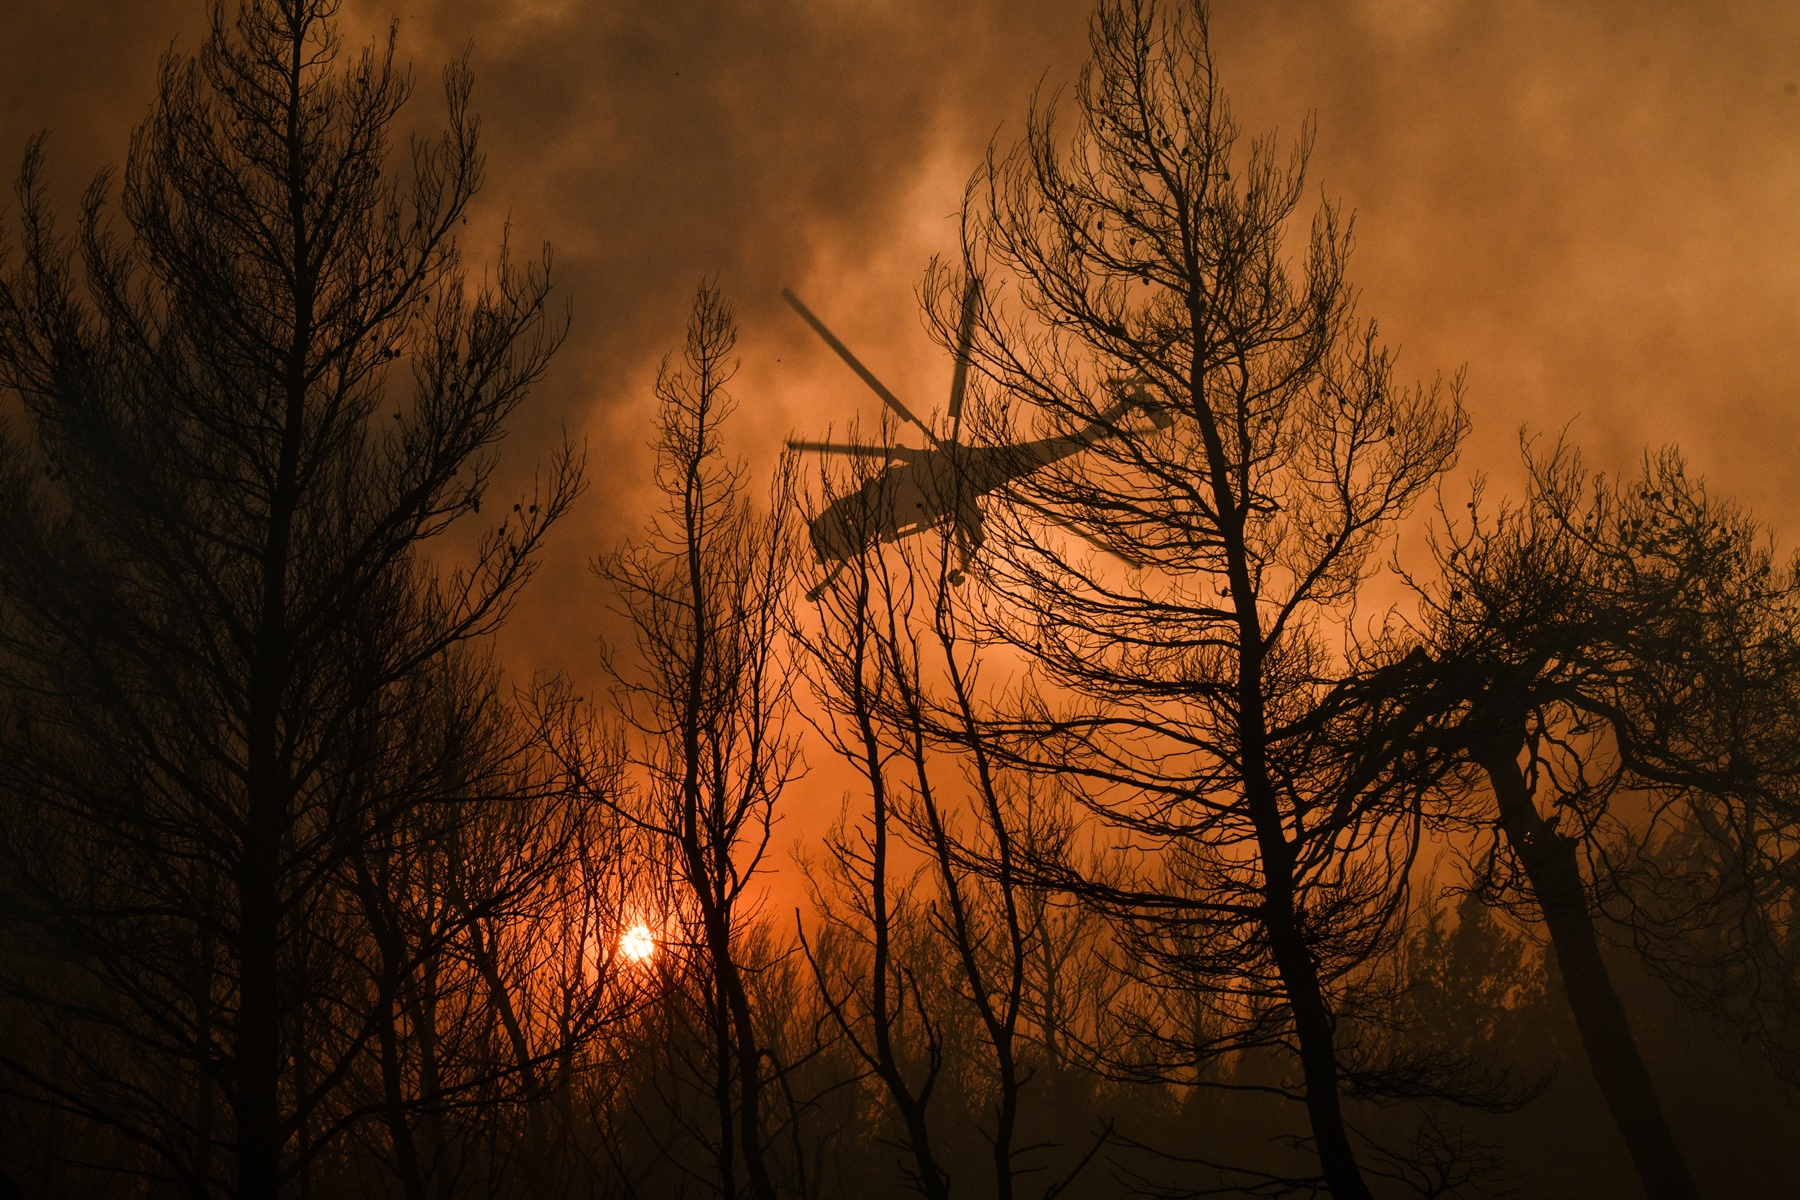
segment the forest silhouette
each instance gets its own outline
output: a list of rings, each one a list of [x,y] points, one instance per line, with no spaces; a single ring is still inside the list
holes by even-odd
[[[589,563],[614,604],[604,688],[508,673],[495,641],[586,485],[587,450],[565,438],[532,472],[500,471],[502,441],[581,319],[556,299],[551,250],[470,266],[459,242],[485,170],[467,63],[444,69],[445,129],[396,144],[414,81],[395,40],[347,46],[334,0],[252,0],[216,10],[200,51],[169,54],[127,157],[59,221],[33,141],[0,235],[0,1193],[13,1196],[592,1197],[1778,1196],[1795,1191],[1800,1075],[1800,559],[1666,446],[1624,476],[1595,471],[1565,431],[1524,435],[1518,496],[1451,485],[1470,428],[1461,373],[1409,383],[1350,282],[1350,219],[1309,192],[1310,125],[1291,146],[1241,135],[1215,69],[1205,6],[1174,0],[1100,0],[1074,86],[1040,92],[1015,143],[994,145],[964,189],[957,247],[923,275],[922,316],[956,369],[942,422],[911,413],[803,306],[795,305],[891,409],[878,429],[801,443],[759,482],[731,448],[738,327],[721,283],[707,279],[654,382],[655,509]],[[805,905],[779,912],[765,887],[807,748],[855,778],[828,833],[796,852]]]

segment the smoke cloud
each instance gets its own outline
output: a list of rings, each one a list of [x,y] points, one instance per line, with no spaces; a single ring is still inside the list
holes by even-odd
[[[1630,470],[1645,448],[1678,441],[1715,485],[1791,531],[1800,512],[1791,484],[1800,423],[1800,60],[1800,8],[1771,0],[1733,5],[1372,0],[1341,4],[1221,0],[1212,7],[1215,50],[1244,133],[1292,139],[1310,114],[1319,124],[1310,186],[1355,213],[1362,308],[1402,350],[1401,375],[1427,377],[1466,365],[1476,431],[1461,469],[1515,479],[1519,429],[1568,434],[1606,468]],[[953,251],[960,190],[987,143],[1015,138],[1034,90],[1071,82],[1085,54],[1087,0],[399,0],[346,0],[346,40],[378,39],[392,18],[419,83],[416,122],[430,128],[439,64],[469,54],[490,163],[470,260],[480,261],[508,222],[518,251],[553,244],[572,335],[507,453],[524,470],[565,427],[590,446],[593,490],[557,541],[505,648],[515,674],[556,667],[592,679],[606,599],[585,564],[639,526],[648,495],[650,387],[659,358],[678,343],[695,284],[716,274],[742,320],[739,445],[754,465],[770,462],[782,436],[875,416],[879,405],[778,301],[791,284],[898,393],[925,411],[945,395],[950,365],[924,334],[913,291],[931,254]],[[17,0],[0,8],[0,163],[15,162],[32,132],[51,130],[51,181],[66,211],[93,170],[118,161],[154,90],[158,56],[196,47],[206,25],[200,0]]]

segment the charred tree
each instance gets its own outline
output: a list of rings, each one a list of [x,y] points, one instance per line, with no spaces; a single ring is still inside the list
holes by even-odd
[[[1030,1169],[1020,1164],[1022,1104],[1031,1075],[1025,1032],[1027,974],[1043,927],[1032,918],[1016,845],[1026,822],[978,719],[976,650],[953,598],[961,555],[955,531],[917,540],[913,556],[865,545],[821,594],[819,629],[803,639],[815,691],[831,718],[824,735],[868,781],[868,810],[847,813],[827,844],[831,859],[815,876],[815,901],[828,930],[858,947],[867,957],[831,972],[814,957],[815,975],[842,1033],[886,1089],[905,1133],[911,1182],[924,1196],[948,1196],[952,1179],[933,1143],[929,1109],[944,1063],[939,1029],[952,1014],[934,1009],[909,957],[927,956],[947,964],[956,1003],[968,1005],[981,1033],[981,1070],[991,1078],[983,1137],[989,1145],[994,1195],[1011,1198]],[[885,502],[883,481],[862,470],[846,493]],[[896,861],[923,861],[924,875],[897,872]],[[905,1029],[914,1045],[910,1067],[897,1045]],[[912,954],[896,949],[903,936]]]
[[[827,1009],[853,1051],[880,1082],[899,1121],[909,1161],[901,1169],[909,1184],[930,1200],[946,1200],[952,1179],[932,1141],[931,1102],[945,1063],[935,1018],[907,964],[903,940],[920,922],[914,897],[900,866],[902,821],[894,779],[897,760],[904,765],[904,750],[890,739],[882,715],[891,709],[896,664],[892,659],[896,593],[907,591],[907,576],[877,551],[866,547],[821,597],[822,629],[816,637],[799,639],[806,651],[811,681],[831,720],[820,730],[828,743],[864,777],[868,786],[868,819],[842,820],[825,842],[829,858],[813,867],[814,906],[822,918],[822,932],[809,942],[802,929],[802,942]]]
[[[1126,0],[1101,4],[1092,26],[1093,57],[1076,90],[1074,129],[1062,128],[1054,102],[1036,108],[1023,141],[975,176],[965,204],[965,259],[995,302],[983,311],[972,353],[975,370],[1008,398],[985,411],[989,441],[1019,440],[1023,414],[1035,412],[1040,437],[1098,428],[1085,453],[1021,479],[1011,509],[993,508],[984,582],[999,601],[992,631],[1029,656],[1038,698],[1011,733],[1019,760],[1059,774],[1086,793],[1092,812],[1142,851],[1130,877],[1069,882],[1111,902],[1147,984],[1184,980],[1215,1009],[1227,1045],[1276,1047],[1292,1056],[1321,1177],[1338,1200],[1371,1194],[1342,1109],[1346,1089],[1379,1090],[1376,1073],[1350,1070],[1335,1010],[1345,980],[1385,952],[1404,899],[1418,809],[1432,785],[1409,756],[1339,705],[1360,665],[1335,646],[1386,535],[1452,462],[1466,424],[1455,388],[1402,386],[1372,326],[1357,322],[1345,273],[1350,237],[1335,208],[1318,210],[1302,258],[1290,267],[1284,241],[1298,210],[1310,131],[1284,165],[1266,140],[1244,152],[1214,71],[1201,7]],[[946,271],[933,291],[940,337],[948,338],[961,281]],[[1047,517],[1130,564],[1125,574],[1044,521]]]
[[[595,570],[615,588],[635,635],[639,664],[617,669],[621,708],[639,734],[639,758],[650,779],[630,818],[663,847],[692,925],[714,1039],[713,1086],[720,1114],[715,1149],[721,1186],[729,1196],[740,1161],[754,1196],[773,1200],[776,1185],[766,1154],[768,1089],[775,1069],[761,1036],[739,945],[746,929],[745,889],[764,861],[780,791],[798,767],[797,751],[785,728],[792,686],[788,666],[779,653],[787,619],[793,552],[790,510],[778,503],[759,514],[745,495],[744,469],[724,456],[720,429],[735,405],[728,392],[737,330],[730,310],[715,287],[703,284],[696,296],[680,366],[665,361],[657,381],[657,483],[666,501],[644,539],[598,561]]]

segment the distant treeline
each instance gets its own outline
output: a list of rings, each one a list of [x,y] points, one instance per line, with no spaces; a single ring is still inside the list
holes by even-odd
[[[726,446],[737,327],[711,281],[655,382],[658,509],[593,563],[633,639],[610,647],[604,694],[506,676],[492,643],[584,483],[585,451],[563,443],[516,494],[496,485],[500,441],[566,335],[547,250],[470,269],[457,243],[484,172],[466,65],[447,69],[442,137],[391,144],[413,78],[388,42],[346,50],[332,0],[242,0],[193,56],[171,54],[126,162],[59,223],[31,145],[0,238],[0,1197],[641,1197],[1770,1196],[1800,1192],[1800,564],[1667,448],[1623,478],[1593,471],[1566,440],[1527,437],[1521,496],[1450,484],[1468,428],[1461,377],[1407,383],[1347,281],[1348,219],[1302,205],[1310,143],[1242,142],[1214,73],[1204,7],[1175,0],[1100,0],[1079,81],[1036,102],[1018,144],[994,149],[967,186],[959,251],[926,274],[926,321],[957,364],[952,404],[935,425],[882,396],[922,448],[895,447],[896,421],[820,463],[790,454],[764,493]],[[801,856],[808,907],[774,912],[763,884],[805,734],[858,777],[828,835]]]

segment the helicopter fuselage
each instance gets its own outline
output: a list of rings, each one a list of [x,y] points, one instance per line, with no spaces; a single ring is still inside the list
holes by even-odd
[[[866,461],[885,460],[888,464],[857,488],[831,502],[809,522],[810,539],[820,562],[830,569],[807,595],[810,600],[819,597],[848,562],[865,550],[949,522],[961,561],[948,575],[949,583],[959,583],[983,537],[980,499],[1012,482],[1122,432],[1112,422],[1131,409],[1143,409],[1157,429],[1168,428],[1173,419],[1151,400],[1142,380],[1114,380],[1120,399],[1085,427],[1069,434],[1010,445],[966,446],[958,438],[980,295],[979,277],[972,275],[966,282],[947,416],[952,434],[945,440],[903,404],[793,292],[784,290],[783,297],[898,418],[922,431],[932,444],[929,448],[855,445],[789,440],[790,449],[853,457]]]
[[[819,513],[810,524],[811,542],[821,564],[841,564],[869,546],[896,540],[949,521],[955,524],[966,551],[982,542],[979,499],[1022,477],[1083,450],[1107,434],[1105,425],[1097,423],[1078,433],[1003,446],[966,446],[952,441],[919,451],[871,476],[857,490],[841,496]]]

